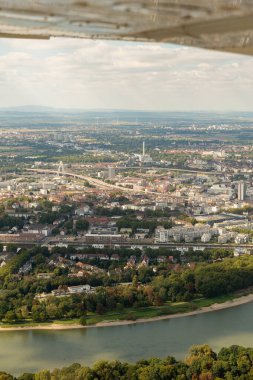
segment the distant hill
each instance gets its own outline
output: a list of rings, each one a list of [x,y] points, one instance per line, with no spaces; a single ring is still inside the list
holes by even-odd
[[[199,119],[204,118],[211,117],[215,116],[216,119],[222,119],[225,117],[232,117],[241,118],[248,117],[253,118],[253,111],[224,111],[224,112],[212,110],[208,111],[198,111],[198,110],[183,112],[185,111],[171,111],[139,110],[117,109],[100,109],[63,108],[35,105],[26,105],[24,106],[4,107],[0,108],[0,113],[14,113],[47,114],[89,114],[95,116],[100,116],[109,117],[107,116],[122,117],[129,116],[137,118],[145,115],[147,117],[174,117],[178,118],[182,117],[190,118],[194,117]]]
[[[59,109],[51,107],[44,106],[30,105],[26,105],[28,106],[24,106],[8,107],[0,108],[0,112],[12,112],[39,113],[50,113],[55,112],[64,111],[64,109]]]
[[[33,113],[76,113],[97,112],[104,113],[117,112],[147,112],[145,111],[126,110],[114,109],[92,109],[70,108],[62,108],[45,106],[33,105],[26,105],[24,106],[4,107],[0,107],[0,112],[12,112]]]

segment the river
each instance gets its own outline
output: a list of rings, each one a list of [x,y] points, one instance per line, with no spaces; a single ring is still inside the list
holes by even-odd
[[[216,351],[224,346],[235,344],[247,346],[253,346],[253,302],[240,306],[208,313],[174,319],[129,325],[85,329],[63,330],[39,330],[7,331],[0,332],[0,369],[16,375],[26,372],[34,372],[46,368],[51,369],[66,366],[74,362],[90,365],[100,359],[119,359],[132,362],[145,357],[157,356],[162,357],[172,355],[179,359],[184,358],[189,347],[194,344],[210,344]]]

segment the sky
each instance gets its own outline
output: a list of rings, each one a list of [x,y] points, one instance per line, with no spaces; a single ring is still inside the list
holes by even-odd
[[[166,44],[118,42],[113,41],[70,39],[32,40],[0,39],[0,107],[35,105],[70,108],[95,109],[114,109],[172,111],[176,110],[185,111],[206,110],[231,111],[252,111],[253,105],[253,57],[237,55]]]

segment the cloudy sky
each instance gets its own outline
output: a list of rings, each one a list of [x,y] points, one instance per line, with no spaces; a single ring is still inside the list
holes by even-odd
[[[158,110],[252,110],[253,102],[253,57],[242,56],[163,44],[137,43],[67,39],[52,39],[48,41],[43,41],[0,39],[0,107],[26,105],[40,105],[47,106],[90,109],[94,108]]]

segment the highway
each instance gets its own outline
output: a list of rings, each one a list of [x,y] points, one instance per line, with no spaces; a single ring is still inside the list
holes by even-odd
[[[92,185],[93,185],[102,189],[109,190],[119,190],[122,192],[133,193],[137,194],[138,193],[148,194],[146,193],[152,194],[156,194],[152,192],[148,192],[140,190],[137,191],[132,189],[115,185],[111,184],[105,182],[86,175],[82,175],[70,172],[62,172],[64,173],[60,173],[60,176],[72,177],[87,181]],[[28,169],[26,170],[39,173],[52,174],[59,175],[58,171],[54,170],[46,169]]]
[[[130,188],[123,187],[107,183],[103,181],[86,175],[82,175],[70,172],[65,172],[64,170],[63,174],[61,171],[60,176],[63,176],[77,178],[82,180],[87,181],[92,185],[101,189],[108,190],[116,190],[127,193],[132,193],[137,194],[141,193],[147,195],[147,194],[152,195],[156,195],[165,196],[165,194],[164,193],[156,192],[152,192],[148,191],[140,190],[137,191]],[[182,169],[174,169],[166,168],[169,170],[186,172],[200,174],[220,175],[223,173],[214,172],[208,173],[210,172],[201,172]],[[55,170],[47,169],[27,169],[27,171],[42,173],[59,175],[59,172]],[[128,168],[117,168],[120,169],[130,169]],[[142,167],[138,167],[138,169],[142,169]]]

